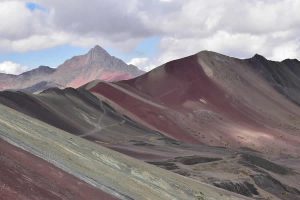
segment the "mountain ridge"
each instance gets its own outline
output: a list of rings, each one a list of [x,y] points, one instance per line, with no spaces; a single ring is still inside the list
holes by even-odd
[[[265,59],[261,62],[255,58],[245,59],[238,59],[207,51],[203,51],[191,56],[169,62],[139,77],[114,83],[99,83],[89,89],[91,92],[132,118],[175,139],[193,143],[203,143],[215,146],[229,146],[233,147],[243,146],[256,149],[260,151],[272,151],[276,154],[282,152],[288,145],[290,150],[294,154],[300,150],[296,144],[300,142],[297,137],[300,126],[296,120],[300,118],[299,109],[296,103],[300,101],[299,95],[300,91],[300,74],[296,75],[292,74],[289,68],[299,68],[300,65],[287,67],[284,62],[275,62]],[[273,141],[279,146],[274,149]],[[122,99],[129,99],[125,103]],[[261,134],[266,136],[261,138]],[[273,138],[270,142],[268,138]],[[206,137],[202,138],[203,133]],[[261,144],[264,139],[264,145]],[[159,118],[153,116],[160,116]]]

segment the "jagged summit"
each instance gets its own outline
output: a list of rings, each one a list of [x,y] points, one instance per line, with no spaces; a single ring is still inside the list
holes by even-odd
[[[259,54],[255,54],[252,58],[252,59],[263,60],[267,60],[265,57]]]
[[[37,68],[41,70],[44,69],[54,69],[48,66],[46,66],[42,65]]]
[[[111,56],[105,49],[98,45],[96,45],[96,46],[89,50],[88,54],[86,55],[89,55],[93,57],[94,56]]]
[[[195,55],[201,58],[219,59],[223,60],[226,59],[232,59],[239,60],[241,59],[237,58],[221,53],[216,52],[214,51],[204,50],[202,51],[201,51],[196,54]]]
[[[40,66],[39,67],[23,73],[20,75],[27,75],[35,73],[37,74],[42,73],[47,73],[45,74],[52,73],[56,70],[53,68],[48,67],[50,66],[42,66],[44,65]]]
[[[296,59],[286,59],[281,62],[288,63],[300,63],[300,60]]]
[[[88,53],[85,55],[82,56],[85,57],[87,64],[91,65],[95,64],[97,65],[101,65],[102,68],[113,68],[117,67],[126,68],[127,66],[127,64],[123,61],[122,60],[110,55],[107,51],[100,46],[98,45],[97,44],[94,48],[90,49]]]

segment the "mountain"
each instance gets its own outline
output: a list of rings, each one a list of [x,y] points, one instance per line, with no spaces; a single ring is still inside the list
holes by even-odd
[[[300,74],[300,62],[296,59],[287,59],[281,62],[276,62],[270,61],[260,55],[256,55],[252,59],[248,59],[251,65],[255,70],[258,73],[271,85],[279,92],[295,103],[300,106],[300,78],[299,80]]]
[[[106,83],[102,82],[86,86],[92,93],[116,109],[138,122],[171,138],[193,144],[206,144],[212,146],[218,146],[234,148],[245,147],[275,155],[300,155],[300,112],[299,101],[300,81],[299,70],[300,66],[299,61],[272,62],[259,56],[244,60],[236,59],[212,52],[204,51],[192,56],[169,62],[141,76],[130,80],[113,83]]]
[[[0,113],[6,113],[0,116],[0,143],[7,146],[0,150],[0,159],[6,161],[0,163],[4,175],[10,171],[6,168],[12,168],[16,175],[11,177],[23,177],[13,186],[7,177],[3,180],[4,184],[25,197],[31,194],[17,189],[21,186],[31,189],[30,179],[42,184],[40,189],[47,192],[40,198],[47,199],[47,194],[63,195],[55,188],[63,186],[55,185],[58,177],[48,176],[42,180],[43,172],[36,174],[32,173],[26,157],[19,153],[15,161],[12,153],[27,150],[29,156],[39,156],[31,163],[36,163],[34,170],[41,165],[47,169],[54,163],[56,170],[62,170],[60,174],[66,172],[72,176],[73,180],[79,179],[95,187],[100,194],[110,199],[110,195],[123,199],[264,199],[298,200],[300,196],[299,124],[300,120],[299,101],[299,61],[287,59],[281,62],[270,61],[260,55],[243,60],[230,57],[213,52],[204,51],[191,56],[169,62],[145,74],[135,78],[111,83],[96,80],[77,88],[50,88],[38,94],[31,94],[20,91],[0,91]],[[71,192],[65,199],[72,199],[75,193],[82,196],[65,183],[64,187]],[[6,144],[3,139],[18,147]],[[47,182],[51,183],[52,187],[46,187]],[[32,194],[36,195],[36,187]]]
[[[14,75],[0,73],[0,90],[2,90],[6,89],[10,87],[13,87],[11,82],[12,82],[13,79],[17,77]]]
[[[40,67],[24,73],[20,75],[12,75],[0,74],[0,90],[21,90],[27,92],[40,92],[46,89],[53,87],[65,88],[66,87],[78,87],[91,81],[97,79],[105,81],[118,81],[132,78],[142,74],[144,72],[132,65],[128,65],[123,61],[108,54],[104,49],[97,45],[86,54],[80,56],[76,56],[68,60],[57,68],[53,69],[45,66]]]
[[[50,76],[55,72],[55,69],[51,68],[47,66],[41,66],[37,68],[27,72],[25,72],[19,75],[14,75],[0,74],[1,79],[0,80],[0,90],[13,89],[19,89],[36,84],[36,83],[41,81],[41,80],[45,79]]]
[[[73,57],[72,59],[68,60],[63,64],[58,67],[55,73],[52,81],[61,84],[67,87],[72,87],[76,88],[93,80],[98,79],[105,81],[114,81],[128,79],[135,77],[144,73],[136,67],[132,65],[128,65],[121,60],[110,55],[102,48],[100,46],[96,46],[89,51],[86,55]]]

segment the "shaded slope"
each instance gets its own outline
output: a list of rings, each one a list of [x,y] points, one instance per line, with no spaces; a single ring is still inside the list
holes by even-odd
[[[63,86],[55,83],[53,82],[52,82],[43,81],[39,82],[33,85],[26,88],[23,88],[18,91],[20,91],[28,93],[39,93],[50,88],[63,88]]]
[[[21,92],[15,92],[5,91],[0,93],[0,98],[1,103],[28,115],[39,119],[59,128],[61,128],[67,131],[71,132],[75,134],[79,134],[79,130],[83,129],[85,127],[79,125],[77,126],[75,122],[70,121],[68,118],[64,118],[62,114],[57,113],[57,111],[50,108],[50,106],[32,95]],[[50,97],[48,100],[49,102],[54,101],[53,104],[55,104],[55,98],[53,101]],[[66,101],[63,103],[69,104],[72,102]],[[63,109],[62,104],[57,107]]]
[[[259,55],[255,55],[254,57],[247,60],[253,68],[269,82],[269,84],[273,86],[276,90],[284,95],[292,101],[300,106],[300,62],[297,60],[287,59],[282,62],[278,62],[270,61]]]
[[[39,94],[34,95],[21,92],[16,92],[8,91],[0,92],[0,103],[25,114],[45,122],[51,125],[79,136],[95,141],[107,142],[111,143],[121,141],[125,143],[131,140],[139,140],[147,135],[148,137],[161,138],[161,135],[136,123],[125,116],[116,112],[106,104],[100,101],[94,96],[87,91],[83,90],[77,90],[72,88],[68,88],[63,90],[56,88],[51,88]]]
[[[237,147],[249,147],[256,150],[278,154],[285,153],[291,153],[295,155],[299,155],[300,108],[280,93],[262,76],[258,74],[255,68],[261,68],[247,60],[241,60],[232,58],[212,52],[202,52],[195,55],[170,62],[146,74],[131,80],[114,83],[102,83],[87,85],[86,88],[118,110],[124,113],[139,122],[177,140],[192,143],[203,143],[216,146]]]

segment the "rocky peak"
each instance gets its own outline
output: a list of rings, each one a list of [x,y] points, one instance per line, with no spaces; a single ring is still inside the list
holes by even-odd
[[[49,72],[53,72],[56,70],[47,66],[40,66],[36,69],[41,72],[47,72],[45,73]]]
[[[95,46],[95,47],[89,50],[89,53],[104,54],[108,54],[108,52],[100,46],[98,45]]]
[[[300,62],[298,59],[286,59],[282,61],[284,62],[282,63],[288,63],[299,64]]]
[[[53,69],[47,66],[42,65],[37,68],[40,70],[46,70]]]
[[[261,60],[267,60],[265,57],[259,54],[255,54],[253,57],[254,59]]]
[[[96,62],[100,62],[106,59],[111,58],[111,55],[104,49],[98,45],[97,45],[89,51],[87,55],[87,58],[90,63]]]
[[[39,66],[39,67],[23,73],[19,75],[22,76],[28,76],[32,75],[45,74],[49,74],[54,72],[56,70],[47,66]]]

